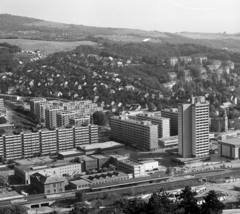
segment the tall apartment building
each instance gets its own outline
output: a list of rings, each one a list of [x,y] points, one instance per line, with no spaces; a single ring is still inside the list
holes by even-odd
[[[136,115],[137,120],[148,120],[152,122],[152,124],[157,125],[158,125],[158,138],[165,138],[170,137],[170,120],[169,118],[165,118],[158,115],[156,115],[153,113],[145,113]]]
[[[77,116],[71,117],[69,121],[70,125],[75,126],[89,125],[91,121],[90,115],[87,116],[87,115],[83,116]]]
[[[15,159],[32,157],[39,154],[46,155],[60,151],[66,151],[78,147],[82,145],[94,143],[98,143],[98,126],[91,125],[87,126],[83,126],[68,128],[66,129],[64,128],[52,130],[40,130],[39,132],[31,133],[21,133],[18,135],[8,135],[4,134],[4,135],[0,137],[0,154],[6,159]]]
[[[44,122],[47,128],[54,127],[64,127],[70,124],[70,118],[75,117],[83,117],[91,115],[96,111],[102,111],[103,109],[102,107],[98,107],[96,103],[92,103],[92,101],[90,100],[76,101],[71,102],[55,101],[45,101],[47,100],[43,98],[41,99],[32,99],[31,102],[31,112],[34,112],[39,122],[45,121]]]
[[[40,103],[42,103],[48,101],[44,98],[34,98],[30,100],[30,111],[32,114],[36,114],[36,105]]]
[[[62,111],[62,107],[58,106],[48,106],[45,110],[46,127],[48,128],[57,127],[58,127],[57,124],[57,113],[61,111]]]
[[[125,116],[119,116],[121,117],[113,116],[110,120],[111,133],[113,138],[117,140],[127,142],[133,145],[136,145],[139,150],[145,150],[149,151],[158,149],[158,126],[151,123],[151,121],[140,121],[136,119]]]
[[[209,155],[209,103],[205,99],[205,97],[192,97],[190,103],[186,104],[179,104],[178,109],[179,114],[178,115],[178,150],[179,154],[185,158],[194,157],[201,157]]]
[[[178,134],[178,110],[177,108],[174,108],[170,109],[165,109],[161,111],[161,116],[165,118],[170,118],[170,135],[173,136],[179,135]]]
[[[57,113],[57,127],[64,127],[70,125],[70,118],[74,117],[77,114],[73,111],[61,111]]]
[[[4,106],[4,101],[1,97],[0,99],[0,112],[5,109]]]

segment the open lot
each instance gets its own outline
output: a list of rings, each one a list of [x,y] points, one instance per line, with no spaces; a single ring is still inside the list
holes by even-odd
[[[38,40],[20,39],[0,39],[0,43],[2,43],[6,42],[12,45],[16,45],[20,47],[23,50],[33,50],[33,51],[38,49],[44,54],[52,54],[56,52],[65,51],[69,51],[74,50],[77,46],[84,45],[95,45],[96,43],[89,41],[82,41],[70,42],[46,41]]]

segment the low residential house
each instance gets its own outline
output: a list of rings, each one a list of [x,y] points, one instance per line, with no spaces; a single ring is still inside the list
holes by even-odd
[[[42,194],[48,194],[59,193],[64,192],[64,185],[65,179],[57,176],[51,176],[53,175],[46,173],[42,173],[39,172],[35,173],[30,176],[31,186],[33,189],[37,190],[38,193]]]
[[[207,65],[208,70],[211,72],[214,72],[217,68],[218,70],[218,66],[214,65]]]
[[[172,88],[176,83],[176,81],[173,81],[163,84],[166,89],[167,87],[170,91]]]
[[[199,67],[200,74],[206,74],[206,72],[207,72],[205,68],[201,67],[200,69]]]
[[[188,63],[192,61],[192,58],[188,56],[181,56],[179,57],[182,62]]]
[[[55,90],[54,95],[56,97],[58,97],[62,96],[62,92],[56,91]]]
[[[205,62],[207,59],[207,57],[205,56],[196,56],[198,57],[194,57],[194,61],[197,63],[202,64],[204,60]]]
[[[222,75],[223,73],[223,69],[218,69],[214,72],[218,75]]]
[[[183,79],[185,80],[183,81],[190,82],[192,81],[192,77],[190,76],[185,76]]]
[[[234,69],[234,62],[233,62],[229,60],[228,59],[227,63],[230,68],[230,69]]]
[[[123,88],[127,91],[134,91],[135,89],[135,87],[131,85],[128,85]]]
[[[190,70],[183,70],[184,74],[184,76],[189,76],[190,74]]]
[[[174,72],[169,72],[168,74],[170,78],[170,80],[174,80],[177,79],[177,74]]]
[[[178,58],[176,57],[170,57],[169,60],[169,64],[173,67],[177,64],[178,60]]]
[[[123,67],[123,63],[121,62],[117,62],[117,66],[119,67]]]
[[[228,75],[230,72],[230,67],[228,66],[224,66],[223,68],[223,72],[227,73]]]
[[[218,68],[216,69],[220,68],[221,65],[221,61],[219,60],[214,60],[212,61],[213,65],[214,65]]]
[[[206,80],[207,80],[208,76],[206,73],[204,73],[200,75],[200,78]]]

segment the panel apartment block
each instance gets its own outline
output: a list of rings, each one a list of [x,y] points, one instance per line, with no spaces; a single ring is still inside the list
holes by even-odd
[[[178,126],[179,152],[184,158],[195,157],[201,157],[209,155],[209,103],[205,99],[205,97],[191,97],[191,103],[187,104],[179,104],[178,109],[179,113]]]
[[[46,126],[48,128],[57,127],[57,113],[62,110],[61,107],[57,106],[49,106],[51,107],[47,107],[45,110],[45,114]]]
[[[152,150],[158,149],[158,127],[157,125],[153,125],[150,121],[141,121],[131,118],[131,119],[125,116],[120,116],[122,117],[113,116],[115,117],[111,117],[110,122],[112,137],[117,140],[127,142],[133,145],[137,146],[138,149],[143,150],[151,151]]]
[[[9,135],[3,136],[5,142],[8,142],[6,143],[5,144],[4,153],[5,153],[4,157],[7,159],[14,159],[21,158],[23,157],[22,144],[22,138],[21,134],[17,135]]]
[[[40,131],[41,150],[41,154],[44,155],[45,155],[56,152],[57,150],[57,134],[56,130],[52,130],[52,131],[47,130],[45,131]]]
[[[58,151],[64,151],[69,150],[73,148],[74,148],[74,130],[71,128],[66,128],[68,129],[64,128],[66,129],[57,129]]]
[[[46,99],[44,98],[34,98],[30,100],[30,110],[32,114],[36,114],[36,107],[38,104],[46,102]]]
[[[4,110],[5,109],[4,106],[4,101],[1,97],[0,100],[0,111]]]
[[[22,138],[23,150],[24,158],[31,157],[34,155],[40,154],[40,137],[39,132],[35,133],[26,133],[22,134]]]
[[[3,157],[4,155],[4,141],[3,137],[0,137],[0,156]]]
[[[155,115],[152,113],[143,113],[145,114],[140,114],[136,115],[136,118],[140,120],[148,120],[152,122],[152,124],[157,125],[158,125],[158,138],[166,138],[170,137],[170,120],[169,118],[165,118],[157,115]]]
[[[74,146],[77,147],[84,144],[88,144],[90,142],[89,131],[89,126],[85,126],[81,127],[75,127],[74,130]]]
[[[90,142],[91,144],[96,143],[98,143],[98,126],[89,126],[89,130]]]
[[[35,133],[21,133],[18,135],[3,135],[0,139],[0,155],[2,154],[4,158],[9,159],[16,159],[24,157],[24,158],[31,157],[37,154],[47,155],[51,153],[54,153],[58,151],[64,151],[72,149],[84,144],[97,143],[98,135],[98,126],[81,126],[77,127],[67,128],[52,130],[41,130]]]
[[[178,110],[177,108],[174,108],[170,109],[165,109],[161,111],[161,116],[165,118],[170,118],[170,135],[173,136],[179,135],[178,134]]]

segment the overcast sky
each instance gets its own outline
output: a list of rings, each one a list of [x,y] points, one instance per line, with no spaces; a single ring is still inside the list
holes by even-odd
[[[240,32],[240,0],[0,0],[0,13],[5,13],[42,19],[50,21],[104,27],[129,28],[151,30],[156,30],[166,32],[179,32],[183,31],[196,32],[220,32],[235,33]]]

